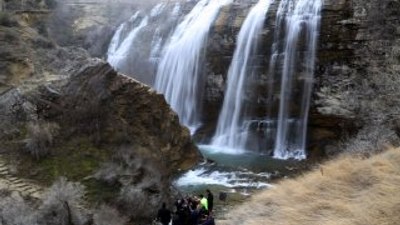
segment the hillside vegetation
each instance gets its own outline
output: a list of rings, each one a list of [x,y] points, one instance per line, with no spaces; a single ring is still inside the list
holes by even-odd
[[[296,179],[284,180],[270,189],[256,195],[247,203],[233,210],[225,217],[230,219],[218,224],[231,225],[261,225],[265,224],[284,225],[398,225],[400,220],[400,149],[396,148],[366,159],[359,158],[352,156],[344,156],[323,165],[319,168]]]

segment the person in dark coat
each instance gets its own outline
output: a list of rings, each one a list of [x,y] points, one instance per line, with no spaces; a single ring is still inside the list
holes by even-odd
[[[161,225],[168,225],[171,219],[171,211],[166,208],[166,203],[163,203],[161,208],[158,210],[157,219],[159,221],[163,224]]]
[[[213,201],[214,197],[212,193],[209,189],[206,190],[207,194],[208,208],[209,213],[212,213],[213,207]]]

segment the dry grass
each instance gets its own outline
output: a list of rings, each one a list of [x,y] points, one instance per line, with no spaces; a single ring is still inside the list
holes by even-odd
[[[217,224],[230,225],[332,225],[400,225],[400,149],[392,149],[367,159],[345,156],[325,164],[318,169],[294,180],[284,180],[271,189],[253,196],[250,202],[244,204],[233,210],[225,217],[230,219]]]

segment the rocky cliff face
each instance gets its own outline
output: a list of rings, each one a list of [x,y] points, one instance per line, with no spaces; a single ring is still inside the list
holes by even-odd
[[[398,128],[398,96],[400,66],[400,36],[399,27],[400,23],[399,2],[387,0],[383,1],[373,1],[343,0],[341,1],[325,1],[320,38],[319,60],[317,69],[313,113],[314,117],[336,118],[337,127],[330,130],[336,130],[337,137],[343,137],[338,130],[344,131],[348,133],[357,133],[345,147],[350,148],[354,147],[371,149],[364,139],[370,139],[370,144],[381,148],[383,143],[392,144],[398,143],[398,138],[395,132]],[[366,133],[374,134],[366,137]]]
[[[134,146],[140,155],[158,160],[157,164],[166,166],[165,171],[172,172],[188,169],[197,159],[198,155],[196,149],[192,143],[188,129],[181,127],[177,116],[170,108],[163,97],[149,87],[121,74],[117,74],[107,63],[100,63],[86,67],[77,74],[72,77],[68,84],[63,87],[61,91],[64,97],[55,102],[64,109],[62,114],[56,115],[60,112],[57,108],[49,109],[47,105],[42,106],[45,119],[55,115],[60,122],[72,120],[73,127],[68,121],[65,126],[70,128],[72,133],[78,133],[90,135],[96,134],[94,138],[101,143],[112,146],[125,145]]]
[[[387,142],[393,144],[397,143],[398,123],[397,91],[399,86],[397,76],[399,72],[399,35],[398,2],[391,0],[380,1],[374,0],[363,2],[356,0],[342,0],[338,1],[325,1],[322,13],[322,21],[319,40],[318,60],[316,64],[314,88],[310,113],[308,143],[309,154],[316,155],[337,152],[341,149],[360,148],[355,146],[363,139],[372,139],[364,136],[375,130],[373,145],[383,145],[378,140],[388,140]],[[235,3],[222,9],[212,29],[207,48],[207,58],[205,72],[207,77],[203,111],[205,126],[194,136],[198,140],[209,139],[213,133],[223,99],[225,84],[227,80],[226,76],[236,43],[236,37],[253,1],[235,1]],[[271,46],[274,37],[276,12],[280,1],[275,1],[271,6],[266,19],[262,40],[259,46],[259,55],[253,59],[260,63],[256,67],[258,74],[252,82],[252,89],[257,90],[255,95],[248,93],[247,98],[251,100],[254,107],[254,115],[261,117],[265,115],[267,103],[278,106],[279,92],[274,93],[272,100],[267,98],[268,90],[268,70],[271,52]],[[279,87],[279,80],[275,80],[272,85]],[[364,149],[370,144],[361,141]],[[278,107],[273,107],[272,111],[276,112]]]
[[[88,58],[89,54],[82,49],[75,47],[65,48],[61,47],[48,35],[46,23],[51,11],[43,2],[37,1],[37,4],[20,5],[18,1],[8,1],[5,5],[5,11],[1,13],[0,45],[1,43],[0,56],[0,94],[19,85],[29,86],[44,80],[57,79],[70,74],[73,69],[82,66]]]
[[[398,96],[399,52],[399,3],[395,1],[383,1],[371,0],[367,2],[354,0],[342,0],[340,1],[324,1],[321,30],[319,40],[318,60],[316,65],[314,89],[309,124],[308,147],[310,155],[316,155],[336,152],[346,149],[361,149],[371,145],[396,144],[398,139],[395,133],[398,128]],[[220,14],[215,25],[209,42],[207,67],[208,71],[208,77],[205,103],[207,111],[204,120],[209,121],[209,125],[198,134],[197,138],[202,139],[212,132],[223,98],[228,67],[235,46],[236,36],[245,17],[248,6],[235,4],[224,9]],[[268,90],[266,77],[269,62],[274,31],[275,14],[280,1],[276,1],[271,7],[266,20],[262,43],[260,43],[260,58],[259,75],[256,79],[254,88],[258,93],[258,101],[254,103],[256,109],[254,114],[261,116],[267,103],[266,95]],[[366,137],[366,133],[374,133],[370,144],[359,140],[372,138]]]
[[[87,50],[91,56],[98,57],[103,57],[107,53],[108,45],[116,28],[123,22],[132,16],[135,11],[142,10],[147,10],[156,4],[158,0],[143,1],[139,0],[88,0],[84,1],[80,0],[66,0],[64,1],[57,1],[56,7],[51,15],[51,19],[47,21],[49,32],[59,45],[66,46],[78,46]]]
[[[126,215],[137,221],[147,221],[152,218],[161,201],[169,202],[176,192],[171,187],[172,175],[189,168],[195,164],[199,158],[198,152],[192,141],[188,130],[180,125],[177,116],[170,108],[162,96],[157,94],[150,88],[128,77],[117,73],[106,63],[96,60],[86,65],[69,79],[55,81],[42,84],[35,88],[26,89],[22,88],[13,89],[0,96],[0,106],[3,110],[0,129],[1,147],[9,160],[17,162],[16,176],[32,179],[44,185],[50,184],[60,176],[65,176],[73,180],[82,182],[87,188],[86,194],[89,202],[101,202],[113,205]],[[33,157],[26,157],[30,153]]]

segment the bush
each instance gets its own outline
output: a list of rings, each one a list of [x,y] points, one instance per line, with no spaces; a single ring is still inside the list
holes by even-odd
[[[145,215],[149,213],[153,214],[153,213],[149,208],[149,207],[154,208],[154,206],[150,203],[149,202],[150,196],[144,192],[143,188],[132,186],[134,185],[127,185],[129,186],[125,186],[121,189],[120,194],[118,200],[122,207],[127,211],[133,212],[134,213],[133,217],[138,218],[136,217],[141,217],[152,216],[150,215]],[[154,205],[158,207],[158,204]]]
[[[345,140],[341,147],[345,152],[358,155],[367,156],[367,157],[387,149],[389,147],[393,146],[397,146],[400,142],[399,138],[394,131],[387,127],[383,125],[378,125],[374,126],[369,126],[365,127],[358,132],[355,136]]]
[[[62,177],[54,183],[44,195],[43,204],[39,209],[40,217],[40,221],[45,221],[47,225],[68,225],[72,224],[77,225],[81,225],[86,224],[89,219],[84,211],[80,206],[82,205],[82,199],[84,195],[84,186],[79,183],[72,182],[68,182],[66,178]]]
[[[104,205],[94,212],[93,221],[94,221],[94,225],[122,225],[127,223],[127,219],[125,217],[121,217],[121,216],[116,209],[110,207],[105,205]]]
[[[25,201],[22,197],[17,194],[6,193],[0,192],[0,224],[3,225],[80,225],[88,224],[89,218],[87,213],[80,207],[84,193],[84,188],[80,183],[69,182],[64,178],[60,178],[43,194],[44,198],[41,204]],[[112,211],[106,215],[112,215],[116,213]],[[114,225],[110,223],[109,225]]]
[[[37,218],[34,212],[35,212],[33,208],[26,203],[23,198],[18,195],[10,195],[10,193],[6,195],[3,193],[0,199],[0,224],[9,225],[22,225],[26,224],[33,225],[38,225]]]
[[[120,184],[121,188],[117,200],[118,210],[136,220],[142,220],[147,221],[153,218],[156,213],[156,209],[160,206],[160,202],[169,202],[171,195],[168,178],[159,173],[163,170],[155,169],[159,166],[152,161],[141,155],[139,156],[134,153],[132,149],[128,148],[123,148],[113,157],[113,162],[104,164],[97,172],[94,177],[99,180],[104,181],[110,184]]]
[[[57,124],[51,123],[42,123],[36,122],[34,123],[29,123],[27,126],[27,134],[25,142],[25,148],[27,152],[38,159],[49,154],[50,153],[50,149],[53,145],[54,141],[54,136],[58,134],[59,127]]]
[[[72,206],[78,206],[81,202],[84,195],[84,186],[79,183],[75,182],[69,182],[65,177],[61,177],[47,190],[44,196],[45,196],[43,203],[44,207],[51,207],[56,206],[61,202],[67,202]]]

